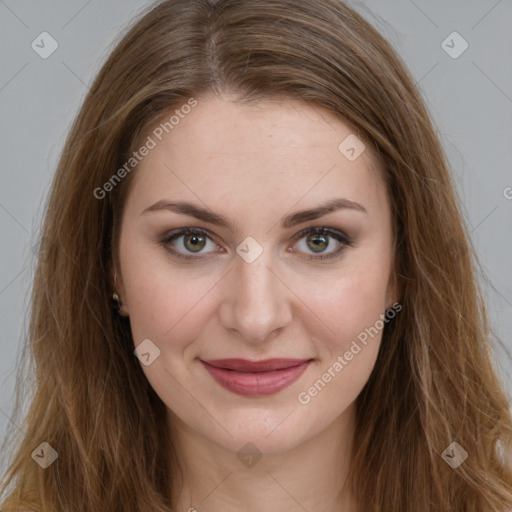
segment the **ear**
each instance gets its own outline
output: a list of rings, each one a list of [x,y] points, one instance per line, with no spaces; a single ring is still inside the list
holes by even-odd
[[[115,293],[119,296],[120,308],[118,314],[125,317],[129,316],[128,312],[128,308],[126,304],[126,296],[122,280],[122,278],[119,274],[112,263],[109,267],[109,275],[110,281],[112,288],[112,294]]]

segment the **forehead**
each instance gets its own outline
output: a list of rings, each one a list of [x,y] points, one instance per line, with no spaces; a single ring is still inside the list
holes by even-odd
[[[327,198],[343,195],[352,200],[367,203],[369,208],[386,202],[384,185],[378,163],[370,148],[347,123],[327,110],[300,101],[288,99],[275,99],[248,104],[231,97],[198,97],[195,108],[180,110],[179,106],[166,113],[145,135],[153,140],[154,146],[138,165],[135,171],[131,203],[135,202],[141,207],[150,200],[183,198],[200,199],[207,204],[211,203],[229,210],[230,205],[240,205],[281,203],[281,208],[290,207],[300,201],[304,207]]]

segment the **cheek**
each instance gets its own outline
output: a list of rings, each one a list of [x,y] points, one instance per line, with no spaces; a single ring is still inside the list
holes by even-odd
[[[337,340],[331,340],[327,348],[328,356],[320,360],[309,377],[304,382],[296,397],[299,409],[313,419],[312,424],[317,428],[330,424],[351,406],[360,394],[368,380],[375,366],[382,337],[382,329],[373,329],[374,319],[371,326],[362,330],[357,326],[347,326]]]
[[[187,372],[191,362],[198,354],[198,340],[202,337],[219,306],[221,298],[217,293],[220,281],[226,270],[213,271],[211,267],[196,265],[178,265],[170,261],[160,249],[141,247],[140,243],[131,243],[127,235],[121,261],[131,329],[134,345],[138,346],[144,339],[150,339],[160,350],[161,354],[156,364],[143,368],[148,377],[166,367],[172,374],[180,375],[181,380],[188,378]]]
[[[163,268],[159,250],[150,247],[147,243],[136,239],[129,230],[121,233],[120,242],[120,256],[125,302],[127,306],[134,343],[136,345],[146,338],[152,339],[156,341],[161,339],[163,334],[173,327],[174,318],[185,305],[183,301],[184,296],[182,283],[179,282],[180,275],[169,272],[169,268]]]
[[[308,307],[315,311],[328,326],[316,340],[317,350],[320,360],[310,378],[303,386],[302,404],[314,402],[314,407],[328,407],[333,418],[352,403],[365,385],[374,367],[381,341],[383,329],[386,324],[383,320],[386,306],[387,274],[382,268],[368,266],[365,272],[352,272],[335,280],[331,279],[322,286],[322,282],[316,282],[313,293],[308,295]]]
[[[135,343],[140,338],[152,337],[160,343],[168,345],[168,340],[173,339],[173,345],[179,344],[179,340],[183,337],[183,331],[189,323],[198,317],[204,309],[203,301],[207,291],[214,283],[212,277],[205,276],[205,280],[187,278],[187,273],[171,271],[170,267],[161,270],[154,267],[143,270],[143,266],[133,266],[134,273],[128,272],[126,276],[126,293],[129,300],[129,310],[130,322]],[[138,274],[136,268],[140,268]]]
[[[313,287],[310,280],[304,280],[302,285],[305,289],[299,294],[307,298],[306,305],[318,315],[328,329],[322,332],[326,333],[325,344],[333,356],[346,348],[360,333],[374,325],[385,311],[388,275],[387,269],[368,266],[363,270],[352,268],[340,272],[339,277],[327,276],[323,279],[315,279]]]

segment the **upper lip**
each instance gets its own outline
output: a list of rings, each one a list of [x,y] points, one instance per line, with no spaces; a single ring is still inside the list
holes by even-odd
[[[252,361],[243,359],[231,358],[230,359],[202,360],[203,362],[215,367],[225,369],[244,372],[261,372],[279,370],[298,366],[307,362],[311,359],[301,359],[279,358],[269,359],[258,361]]]

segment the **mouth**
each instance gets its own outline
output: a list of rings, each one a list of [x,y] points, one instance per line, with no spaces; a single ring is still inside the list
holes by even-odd
[[[247,396],[262,396],[274,394],[291,385],[307,368],[314,359],[269,359],[261,361],[252,361],[241,359],[221,359],[217,360],[200,360],[205,368],[216,382],[226,389],[237,394]]]

